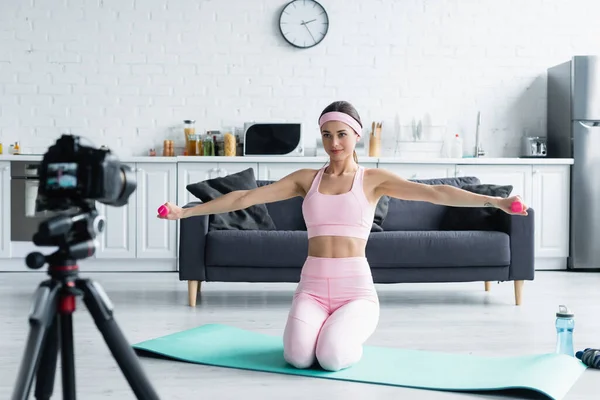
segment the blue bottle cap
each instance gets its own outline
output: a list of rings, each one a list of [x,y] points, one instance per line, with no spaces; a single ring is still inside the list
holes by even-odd
[[[564,305],[559,305],[559,312],[555,313],[557,317],[570,318],[574,317],[574,313],[568,309],[568,307]]]

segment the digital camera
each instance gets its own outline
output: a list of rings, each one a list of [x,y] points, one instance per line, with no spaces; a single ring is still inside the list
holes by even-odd
[[[85,139],[77,136],[64,134],[46,152],[38,169],[39,181],[38,195],[36,201],[36,211],[61,211],[70,209],[74,207],[91,206],[96,201],[108,205],[118,207],[126,205],[130,196],[135,190],[137,186],[134,173],[128,165],[121,164],[117,157],[108,149],[96,149],[91,142],[84,143]]]

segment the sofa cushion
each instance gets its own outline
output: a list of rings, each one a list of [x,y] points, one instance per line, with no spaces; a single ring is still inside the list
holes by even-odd
[[[494,208],[481,206],[483,207],[448,207],[441,222],[440,230],[500,230],[499,227],[502,210]],[[472,185],[462,185],[461,189],[474,193],[489,196],[507,198],[513,190],[513,186],[509,185],[477,184]]]
[[[298,196],[288,199],[265,204],[269,214],[278,230],[287,230],[296,231],[294,230],[306,231],[306,227],[302,212],[302,207],[303,197]],[[275,181],[263,180],[257,180],[258,187],[266,186],[273,183]]]
[[[467,267],[490,266],[510,266],[510,243],[509,236],[503,232],[487,231],[398,231],[396,232],[386,232],[372,233],[366,248],[366,255],[372,268],[419,267]]]
[[[379,232],[383,231],[383,223],[387,215],[389,210],[389,206],[390,198],[387,196],[382,196],[379,200],[376,206],[374,214],[374,220],[372,225],[371,232]]]
[[[271,218],[265,205],[259,204],[244,209],[226,213],[222,213],[210,215],[209,220],[209,230],[274,230],[276,227]],[[203,202],[208,202],[233,191],[238,190],[250,190],[257,187],[253,168],[249,168],[240,172],[187,185],[186,188],[189,192]]]
[[[384,231],[396,231],[439,230],[447,209],[447,206],[438,205],[427,202],[402,200],[393,198],[390,199],[388,212],[382,225]],[[410,181],[430,185],[449,185],[457,187],[470,184],[480,184],[479,178],[473,177],[458,177],[456,178],[446,178],[419,180],[415,179]]]
[[[205,260],[206,266],[233,266],[256,267],[301,267],[307,258],[308,250],[308,240],[307,233],[302,231],[246,231],[233,230],[229,231],[212,231],[207,234]]]

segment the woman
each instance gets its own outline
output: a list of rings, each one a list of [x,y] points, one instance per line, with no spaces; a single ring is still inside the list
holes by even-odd
[[[297,368],[309,368],[317,361],[323,369],[334,371],[350,367],[361,359],[363,343],[374,333],[379,319],[379,303],[365,251],[374,216],[375,207],[382,196],[459,207],[495,207],[512,214],[511,202],[522,201],[516,196],[508,198],[491,197],[472,193],[449,185],[430,185],[411,182],[383,169],[366,169],[358,164],[355,147],[362,134],[362,125],[359,115],[351,104],[342,101],[333,103],[323,110],[319,123],[324,148],[331,159],[321,170],[303,169],[292,173],[273,184],[250,190],[235,191],[211,201],[186,210],[166,202],[169,213],[162,218],[173,220],[194,216],[230,212],[255,205],[279,201],[298,196],[304,197],[302,208],[309,238],[307,259],[302,269],[300,282],[296,290],[283,335],[285,360]],[[527,215],[525,206],[520,214]]]

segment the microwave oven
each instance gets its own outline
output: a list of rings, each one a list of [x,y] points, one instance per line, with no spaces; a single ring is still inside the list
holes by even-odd
[[[243,152],[244,156],[304,156],[304,141],[301,123],[252,123],[244,123],[243,146]]]

